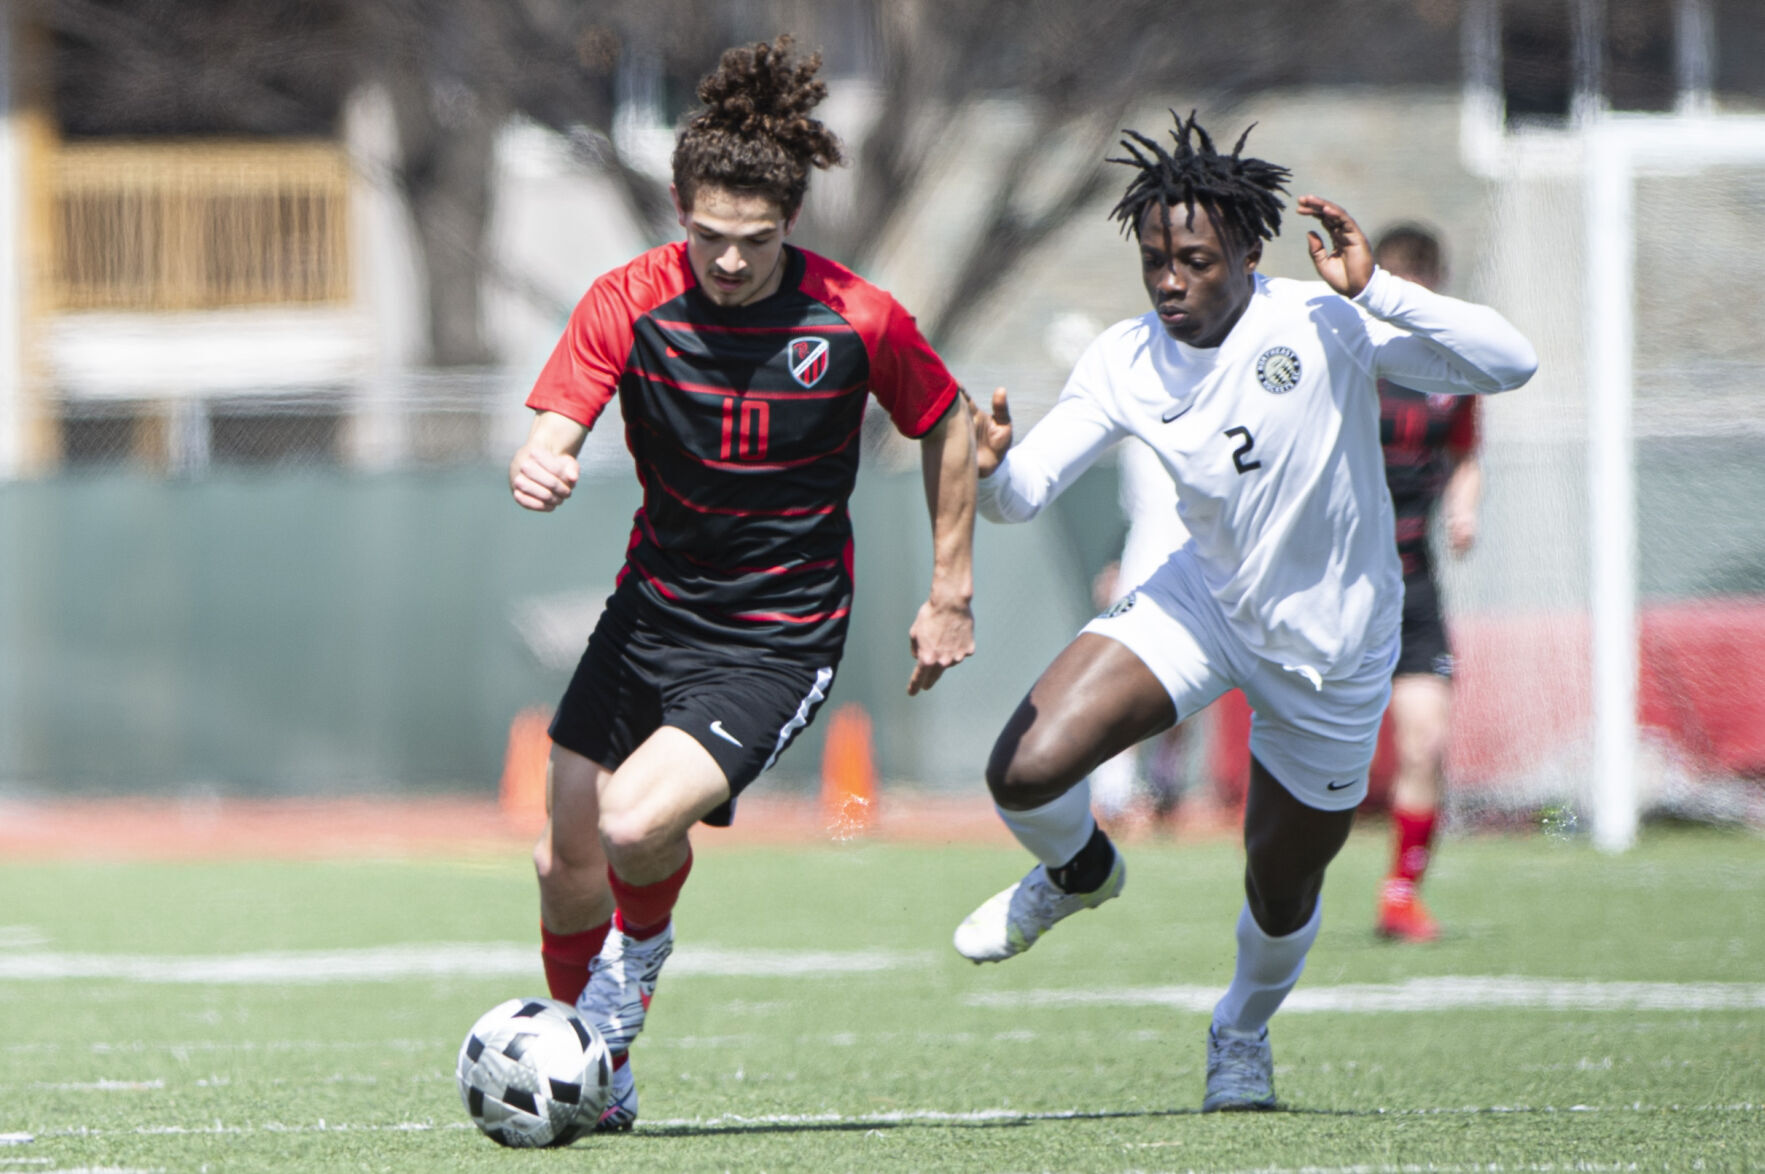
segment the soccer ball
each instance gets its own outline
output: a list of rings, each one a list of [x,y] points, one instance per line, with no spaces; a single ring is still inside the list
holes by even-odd
[[[571,1005],[548,998],[508,999],[484,1014],[473,1026],[462,1045],[457,1062],[457,1085],[467,1112],[482,1132],[501,1145],[520,1148],[565,1146],[592,1129],[610,1101],[613,1059],[602,1037]]]

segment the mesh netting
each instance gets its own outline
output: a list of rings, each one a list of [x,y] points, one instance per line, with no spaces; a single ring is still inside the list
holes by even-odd
[[[1765,399],[1756,390],[1765,371],[1765,340],[1746,323],[1765,288],[1765,166],[1677,167],[1673,174],[1643,173],[1635,187],[1634,392],[1640,750],[1638,781],[1644,814],[1755,821],[1765,818],[1765,745],[1755,717],[1765,648]],[[1502,306],[1539,346],[1543,366],[1529,388],[1486,403],[1483,461],[1487,486],[1480,548],[1460,565],[1444,559],[1447,598],[1460,659],[1450,771],[1459,814],[1492,817],[1554,809],[1566,823],[1585,815],[1594,788],[1592,742],[1591,513],[1594,495],[1608,490],[1589,481],[1589,415],[1610,402],[1604,356],[1588,354],[1585,208],[1579,175],[1510,178],[1498,184],[1490,253],[1477,294]]]

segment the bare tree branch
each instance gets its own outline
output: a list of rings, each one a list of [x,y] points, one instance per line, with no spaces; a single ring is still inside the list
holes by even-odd
[[[948,345],[983,306],[986,299],[1032,251],[1103,193],[1109,187],[1101,156],[1120,124],[1120,108],[1093,117],[1082,138],[1094,163],[1071,169],[1061,190],[1038,211],[1023,210],[1018,193],[1043,152],[1047,136],[1042,124],[1018,146],[993,192],[985,217],[957,266],[950,290],[935,314],[928,315],[928,339],[936,348]]]
[[[1013,103],[1031,119],[1029,137],[1006,144],[993,171],[970,181],[982,205],[975,232],[952,266],[945,301],[922,320],[935,341],[952,341],[1023,260],[1108,188],[1101,162],[1127,112],[1155,102],[1220,104],[1269,87],[1377,81],[1455,83],[1457,0],[1268,0],[1234,6],[1194,0],[753,0],[738,6],[706,0],[41,0],[42,17],[57,37],[60,113],[74,133],[333,133],[347,92],[366,81],[381,81],[392,98],[402,153],[396,179],[416,223],[427,273],[432,361],[445,365],[487,361],[478,289],[486,277],[505,280],[486,251],[495,136],[515,111],[569,137],[577,157],[606,171],[639,223],[660,240],[672,230],[666,183],[620,152],[613,131],[623,82],[641,74],[662,81],[667,119],[692,107],[694,83],[726,45],[792,31],[806,48],[828,44],[831,58],[863,65],[877,85],[879,108],[861,142],[851,143],[853,200],[843,209],[817,210],[811,233],[837,257],[863,268],[885,240],[896,239],[967,112],[986,100]]]

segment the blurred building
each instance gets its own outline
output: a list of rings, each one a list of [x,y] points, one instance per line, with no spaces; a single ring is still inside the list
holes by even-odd
[[[425,268],[397,176],[398,151],[392,111],[382,88],[358,85],[317,114],[305,108],[272,134],[212,133],[201,106],[146,133],[90,115],[86,92],[103,80],[60,48],[28,4],[8,4],[0,21],[0,99],[6,102],[0,168],[0,479],[100,463],[188,473],[219,464],[337,464],[371,468],[426,461],[482,461],[507,438],[512,393],[503,363],[439,370],[428,363],[423,318]],[[484,326],[493,355],[534,368],[587,279],[645,243],[602,177],[558,138],[513,118],[497,134],[491,256],[484,258]],[[584,209],[595,209],[595,232],[560,233]]]
[[[8,259],[0,309],[0,478],[125,457],[153,469],[190,470],[212,462],[334,461],[357,467],[492,456],[520,430],[515,398],[588,280],[650,242],[594,144],[615,148],[624,167],[665,178],[672,118],[689,98],[655,46],[620,50],[606,138],[566,136],[512,112],[496,132],[487,239],[465,243],[480,291],[484,360],[436,365],[426,312],[428,261],[402,181],[396,113],[384,87],[348,75],[252,137],[211,130],[229,122],[191,96],[142,133],[106,90],[105,60],[71,54],[39,16],[54,2],[8,4],[0,64],[7,130],[0,137],[0,259]],[[1498,302],[1542,288],[1537,266],[1573,271],[1573,255],[1541,256],[1539,241],[1575,248],[1579,129],[1601,112],[1706,113],[1759,95],[1765,15],[1749,0],[1380,0],[1377,23],[1389,44],[1320,61],[1277,44],[1244,52],[1243,71],[1259,88],[1233,93],[1231,77],[1145,76],[1145,104],[1124,114],[1133,125],[1157,127],[1163,105],[1219,94],[1218,132],[1258,119],[1251,148],[1293,166],[1299,187],[1341,198],[1371,227],[1403,216],[1440,225],[1460,265],[1459,289]],[[1009,293],[993,290],[945,345],[972,383],[1008,382],[1031,409],[1052,399],[1072,355],[1060,338],[1139,311],[1139,291],[1120,276],[1109,185],[1028,254],[1010,259]],[[957,93],[941,150],[885,246],[870,251],[869,273],[925,317],[948,314],[963,256],[1020,141],[1035,131],[1020,94]],[[889,113],[872,23],[858,0],[820,6],[778,0],[725,19],[729,41],[762,34],[786,20],[806,44],[829,46],[830,118],[855,143]],[[851,172],[819,181],[806,232],[816,244],[816,208],[852,204]],[[1302,247],[1273,247],[1265,267],[1275,274],[1309,275]],[[1009,42],[974,67],[985,76]]]

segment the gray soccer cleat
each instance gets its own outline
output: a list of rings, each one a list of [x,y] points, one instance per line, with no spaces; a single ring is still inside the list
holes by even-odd
[[[589,982],[577,1000],[578,1010],[598,1029],[614,1056],[624,1055],[643,1027],[646,1012],[655,991],[661,968],[673,949],[672,925],[657,936],[640,941],[616,931],[609,934],[600,954],[591,962]]]
[[[1210,1024],[1207,1048],[1206,1093],[1202,1106],[1203,1112],[1266,1110],[1275,1108],[1272,1052],[1266,1029],[1259,1038],[1250,1039],[1232,1036],[1221,1039]]]
[[[1022,880],[986,901],[958,926],[953,938],[956,950],[974,963],[998,962],[1027,950],[1055,923],[1081,910],[1093,908],[1119,895],[1125,884],[1125,860],[1117,851],[1109,873],[1102,885],[1089,893],[1068,893],[1054,884],[1043,865],[1035,865]]]
[[[629,1061],[615,1069],[611,1083],[613,1096],[596,1121],[593,1131],[597,1133],[620,1132],[629,1131],[635,1122],[638,1111],[638,1099],[634,1076]]]

